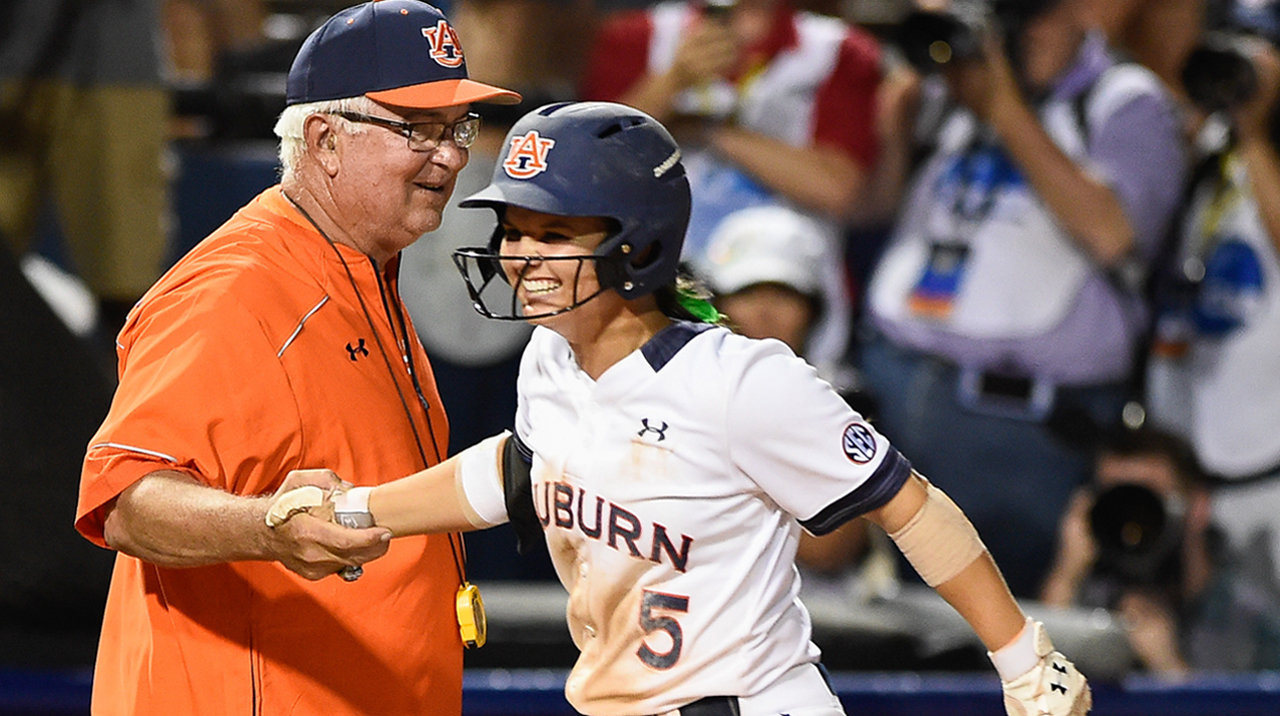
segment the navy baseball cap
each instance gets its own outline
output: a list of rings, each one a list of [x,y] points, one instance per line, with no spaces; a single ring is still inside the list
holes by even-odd
[[[287,77],[287,105],[361,96],[389,105],[427,109],[479,102],[514,104],[520,101],[519,93],[469,80],[461,45],[455,32],[439,9],[418,0],[373,0],[339,11],[308,37],[295,58]]]

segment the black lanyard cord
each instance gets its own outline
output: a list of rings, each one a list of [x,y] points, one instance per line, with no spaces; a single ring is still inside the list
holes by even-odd
[[[408,326],[400,303],[388,301],[388,293],[383,287],[381,273],[377,275],[380,296],[383,303],[384,311],[389,317],[394,316],[399,325],[400,335],[399,340],[403,341],[403,355],[415,394],[424,411],[437,465],[443,461],[435,437],[430,408],[421,387],[409,342]],[[466,583],[465,573],[466,555],[465,542],[459,539],[455,542],[454,533],[449,533],[449,542],[461,583]],[[417,443],[420,455],[425,465],[426,459],[419,439]],[[348,277],[355,283],[348,268]],[[405,400],[401,394],[402,405]],[[417,436],[415,427],[415,440]]]

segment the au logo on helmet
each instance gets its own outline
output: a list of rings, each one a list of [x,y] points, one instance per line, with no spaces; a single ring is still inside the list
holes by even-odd
[[[541,137],[537,130],[531,130],[522,136],[512,138],[508,154],[503,163],[503,167],[506,174],[515,179],[529,179],[541,173],[547,169],[547,157],[551,149],[555,145],[555,140]]]
[[[435,27],[422,27],[422,34],[428,41],[430,45],[430,57],[443,67],[454,68],[459,67],[464,62],[464,58],[461,45],[455,31],[445,20],[441,19],[437,23]]]

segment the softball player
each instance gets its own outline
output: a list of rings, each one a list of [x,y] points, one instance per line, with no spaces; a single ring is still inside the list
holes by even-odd
[[[559,576],[569,593],[568,624],[581,654],[565,685],[569,703],[591,716],[842,714],[842,707],[824,679],[793,561],[801,528],[820,535],[863,515],[886,530],[920,574],[969,622],[992,653],[1010,714],[1086,714],[1091,701],[1085,678],[1051,644],[1041,625],[1024,617],[971,524],[948,498],[911,469],[909,462],[780,341],[747,339],[715,324],[715,312],[677,281],[677,265],[691,201],[679,150],[667,131],[648,115],[615,103],[565,103],[536,109],[513,126],[490,186],[461,204],[496,210],[501,224],[486,248],[460,250],[456,256],[480,312],[494,318],[525,320],[537,325],[520,365],[515,433],[492,437],[431,469],[376,488],[357,488],[331,496],[338,511],[362,513],[396,535],[484,528],[511,520],[523,543],[544,536]],[[281,503],[276,517],[288,517],[293,499]]]

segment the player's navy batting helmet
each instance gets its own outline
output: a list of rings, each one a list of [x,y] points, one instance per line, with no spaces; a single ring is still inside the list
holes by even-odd
[[[674,281],[690,213],[690,188],[677,144],[662,124],[643,112],[620,104],[604,102],[572,102],[546,105],[525,115],[512,127],[505,140],[506,152],[497,165],[489,186],[459,203],[463,207],[490,207],[500,214],[508,205],[553,215],[602,217],[612,220],[618,227],[593,253],[600,285],[630,299],[646,295]],[[486,283],[497,273],[496,260],[502,233],[498,230],[486,250],[462,249],[454,254],[482,315],[498,318],[513,318],[494,314],[485,305],[465,264],[468,259],[479,262]]]

